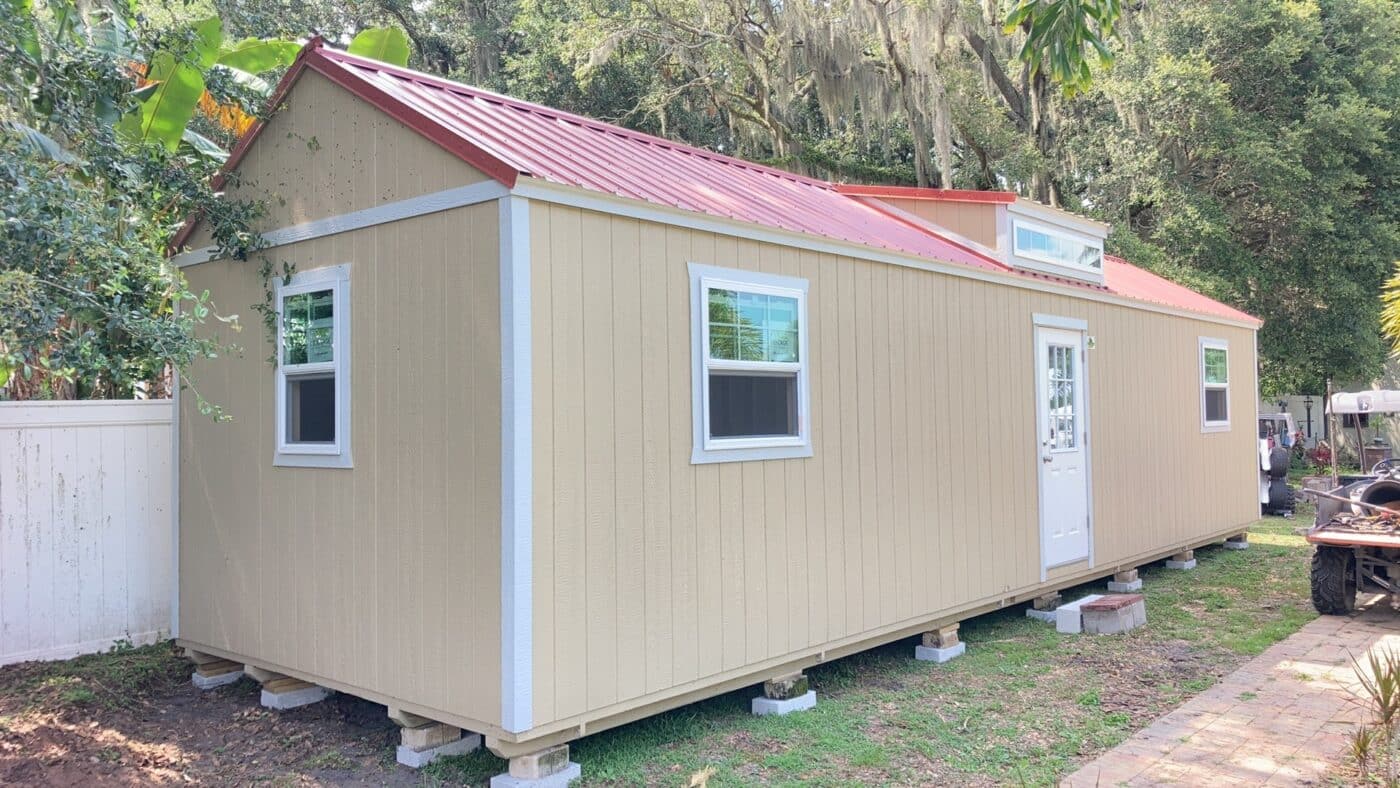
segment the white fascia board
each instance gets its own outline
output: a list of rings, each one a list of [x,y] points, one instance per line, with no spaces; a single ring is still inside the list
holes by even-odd
[[[807,235],[601,193],[576,187],[561,185],[522,175],[510,193],[531,199],[608,214],[789,247],[891,264],[1033,291],[1051,293],[1087,301],[1107,303],[1133,309],[1253,330],[1259,328],[1254,324],[1100,292],[1092,291],[995,271],[982,270],[959,264],[930,260],[912,255],[850,242]]]
[[[1083,234],[1100,241],[1106,238],[1110,229],[1110,225],[1061,209],[1055,208],[1030,200],[1018,197],[1015,201],[1007,205],[1008,213],[1014,216],[1020,216]]]
[[[501,387],[501,479],[502,552],[501,557],[501,728],[519,734],[532,728],[533,676],[532,387],[530,201],[522,196],[510,195],[499,198]]]
[[[341,233],[498,199],[508,194],[507,188],[495,181],[486,181],[475,184],[448,189],[348,213],[269,231],[262,236],[270,248],[287,245]],[[209,246],[175,255],[172,260],[179,268],[215,260],[216,247]]]

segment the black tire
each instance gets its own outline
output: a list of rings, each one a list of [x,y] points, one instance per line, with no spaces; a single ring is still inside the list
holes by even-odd
[[[1315,609],[1323,615],[1348,615],[1355,609],[1356,595],[1355,558],[1351,549],[1342,547],[1318,546],[1312,558],[1311,571],[1311,595]]]
[[[1277,479],[1286,477],[1288,472],[1291,456],[1287,449],[1277,446],[1270,451],[1270,477]]]
[[[1273,479],[1270,484],[1267,508],[1269,512],[1278,513],[1293,512],[1295,504],[1295,494],[1292,488],[1282,479]]]

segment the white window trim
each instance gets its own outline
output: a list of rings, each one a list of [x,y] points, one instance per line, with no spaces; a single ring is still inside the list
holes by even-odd
[[[809,384],[810,354],[807,307],[808,281],[804,279],[710,266],[692,262],[689,266],[692,316],[692,411],[693,435],[692,464],[812,457]],[[796,298],[798,302],[798,334],[799,362],[791,363],[710,360],[709,354],[707,289],[715,287]],[[714,439],[709,437],[709,388],[707,380],[710,369],[723,369],[780,373],[797,372],[798,436]]]
[[[1103,276],[1103,241],[1064,230],[1018,215],[1011,218],[1011,250],[1013,257],[1020,266],[1051,273],[1063,273],[1070,272],[1075,278],[1087,273],[1100,280]],[[1017,230],[1020,226],[1045,235],[1085,246],[1097,250],[1099,254],[1100,263],[1099,267],[1072,264],[1029,250],[1023,250],[1019,244]]]
[[[284,467],[353,468],[351,452],[350,349],[350,264],[344,264],[295,273],[288,284],[281,276],[276,278],[274,293],[277,329],[276,341],[277,363],[274,378],[275,418],[274,431],[275,451],[273,465]],[[336,421],[335,426],[336,442],[327,445],[287,444],[286,439],[286,371],[282,356],[283,342],[283,302],[286,297],[330,288],[333,293],[334,331],[331,362],[297,365],[296,373],[324,371],[333,372],[335,376]]]
[[[1200,336],[1198,348],[1198,367],[1200,378],[1200,392],[1201,424],[1203,433],[1228,431],[1231,425],[1230,418],[1232,408],[1229,392],[1230,388],[1228,367],[1230,350],[1227,340]],[[1206,383],[1205,352],[1208,348],[1224,350],[1227,355],[1227,363],[1226,384]],[[1226,420],[1207,421],[1206,395],[1207,390],[1222,390],[1226,392]]]

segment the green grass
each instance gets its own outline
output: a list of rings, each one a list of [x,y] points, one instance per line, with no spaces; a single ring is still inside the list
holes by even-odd
[[[808,670],[819,699],[816,709],[786,717],[755,718],[747,712],[754,687],[717,697],[574,742],[573,757],[584,765],[585,785],[688,785],[693,774],[710,770],[709,785],[1050,784],[1101,752],[1113,746],[1315,617],[1307,598],[1308,546],[1294,531],[1310,518],[1302,511],[1296,520],[1267,519],[1252,527],[1248,551],[1197,550],[1198,569],[1185,572],[1150,566],[1142,569],[1149,625],[1122,637],[1067,636],[1024,616],[1022,605],[962,622],[967,655],[941,666],[913,661],[911,638]],[[167,644],[57,662],[13,666],[0,673],[0,731],[31,712],[73,710],[86,714],[133,707],[187,688],[190,666]],[[504,762],[484,751],[437,761],[418,774],[422,785],[481,785],[505,768]],[[383,764],[357,765],[347,741],[320,741],[321,749],[305,748],[298,770],[347,770],[372,782],[395,768],[389,746]],[[1067,599],[1102,590],[1101,583],[1063,591]]]
[[[966,656],[937,667],[910,659],[913,641],[903,641],[808,670],[820,700],[815,710],[785,717],[753,718],[747,711],[753,689],[732,693],[574,742],[573,757],[584,765],[585,784],[687,785],[692,774],[712,768],[711,785],[830,785],[982,782],[1049,785],[1098,753],[1113,746],[1315,617],[1308,600],[1306,543],[1293,530],[1308,518],[1302,511],[1297,520],[1267,519],[1253,527],[1247,552],[1208,548],[1197,551],[1198,569],[1184,572],[1154,566],[1142,568],[1150,625],[1128,635],[1112,637],[1065,636],[1024,616],[1021,606],[963,622]],[[429,784],[480,784],[505,765],[487,753],[436,762],[423,776]],[[1102,589],[1095,583],[1063,592],[1067,599]]]

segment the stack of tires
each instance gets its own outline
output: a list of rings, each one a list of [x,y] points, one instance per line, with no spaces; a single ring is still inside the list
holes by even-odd
[[[1287,483],[1287,474],[1291,459],[1290,451],[1282,447],[1274,447],[1270,453],[1269,474],[1270,479],[1268,501],[1264,508],[1265,512],[1269,514],[1292,515],[1294,508],[1294,493]]]

